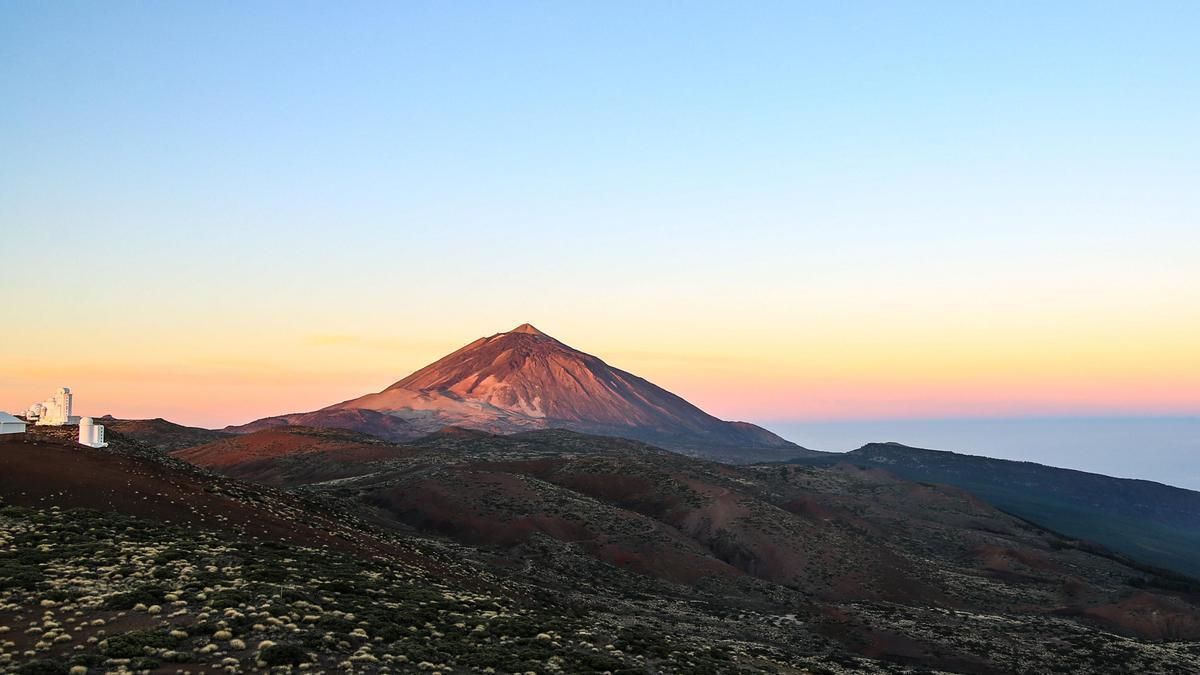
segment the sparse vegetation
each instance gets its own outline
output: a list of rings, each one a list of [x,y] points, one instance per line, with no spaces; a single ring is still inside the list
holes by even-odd
[[[190,491],[148,496],[165,503],[200,494],[192,523],[42,504],[0,507],[0,672],[245,672],[303,667],[313,671],[612,673],[922,672],[920,668],[1009,672],[1188,672],[1200,661],[1187,588],[1163,588],[1184,581],[1096,552],[938,488],[806,467],[721,467],[624,443],[591,448],[576,435],[511,439],[491,447],[460,438],[373,467],[370,476],[288,493],[197,473]],[[424,534],[377,529],[358,519],[364,507],[428,529]],[[244,507],[283,534],[269,538],[225,522]],[[1154,638],[1113,635],[1146,629],[1128,620],[1141,612],[1158,616]],[[168,479],[181,485],[191,469],[182,467]],[[1148,604],[1123,609],[1129,598]]]

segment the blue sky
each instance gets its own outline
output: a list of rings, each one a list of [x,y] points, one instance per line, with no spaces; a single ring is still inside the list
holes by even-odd
[[[1073,219],[1096,215],[1074,203],[1115,190],[1165,197],[1180,193],[1195,176],[1200,63],[1194,38],[1200,11],[1194,3],[827,3],[757,3],[751,8],[699,3],[7,3],[0,11],[0,78],[9,99],[0,111],[9,219],[30,218],[30,201],[59,197],[55,214],[81,233],[100,224],[130,234],[208,225],[224,232],[215,244],[243,241],[268,247],[279,236],[317,234],[339,221],[355,234],[374,237],[399,220],[483,231],[519,223],[542,237],[570,228],[635,227],[669,216],[719,230],[738,214],[704,218],[710,207],[751,209],[756,234],[797,214],[829,215],[842,199],[861,197],[923,215],[908,191],[936,194],[948,216],[1000,208],[1005,195],[1072,216],[1062,228],[1090,227]],[[970,225],[948,218],[914,225],[930,236]],[[1170,228],[1170,215],[1195,204],[1179,198],[1161,206],[1161,227]],[[863,226],[892,246],[902,235],[879,223]],[[87,223],[71,208],[101,208]]]

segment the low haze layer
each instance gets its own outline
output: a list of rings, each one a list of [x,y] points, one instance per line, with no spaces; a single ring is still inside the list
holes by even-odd
[[[767,426],[786,437],[818,450],[833,451],[853,450],[870,442],[900,441],[910,445],[1020,461],[1028,461],[1121,477],[1146,479],[1194,490],[1200,489],[1200,417],[1069,417],[1065,418],[1004,418],[855,420],[826,422],[781,422]]]

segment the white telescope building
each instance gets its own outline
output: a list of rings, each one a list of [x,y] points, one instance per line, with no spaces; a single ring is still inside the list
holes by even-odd
[[[90,447],[97,448],[106,447],[107,443],[104,440],[104,427],[101,425],[95,425],[92,417],[82,417],[79,422],[79,443]]]
[[[79,418],[72,415],[73,396],[69,388],[62,387],[43,403],[35,404],[29,408],[29,419],[37,418],[37,425],[59,426],[78,422]]]
[[[69,388],[63,386],[42,403],[35,403],[28,408],[26,419],[31,422],[36,420],[38,426],[60,426],[72,424],[79,424],[79,444],[95,448],[107,447],[104,437],[104,427],[96,424],[91,417],[73,416],[73,394]]]

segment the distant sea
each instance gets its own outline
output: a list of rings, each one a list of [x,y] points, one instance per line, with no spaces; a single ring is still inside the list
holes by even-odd
[[[894,441],[910,446],[1037,463],[1103,474],[1117,477],[1146,479],[1193,490],[1200,490],[1200,416],[1190,417],[1070,417],[926,419],[810,422],[802,421],[765,422],[763,426],[802,446],[823,451],[849,451],[870,442]]]

